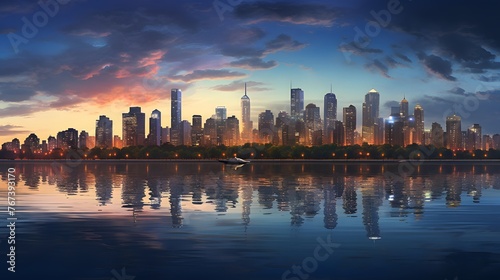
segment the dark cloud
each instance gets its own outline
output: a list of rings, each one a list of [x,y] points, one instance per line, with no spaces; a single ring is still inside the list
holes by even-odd
[[[20,134],[25,134],[29,133],[29,131],[20,129],[24,127],[20,126],[8,125],[1,125],[0,128],[0,136],[8,136]],[[0,113],[1,115],[1,110]]]
[[[396,53],[395,56],[406,62],[411,63],[412,61],[409,57],[405,55],[400,53]]]
[[[192,73],[184,75],[180,75],[172,77],[172,79],[176,80],[180,80],[186,82],[190,82],[198,80],[209,79],[220,79],[237,78],[246,76],[246,74],[239,72],[232,71],[226,70],[196,70],[192,72]]]
[[[228,92],[235,91],[244,91],[245,83],[246,83],[248,92],[264,91],[268,91],[269,89],[261,86],[264,86],[265,84],[260,82],[250,81],[246,82],[241,80],[237,80],[225,85],[219,85],[212,87],[212,89],[220,91],[230,91]]]
[[[496,82],[500,81],[500,74],[496,74],[492,75],[488,75],[490,76],[483,75],[479,76],[478,80],[485,82]]]
[[[285,50],[288,51],[292,51],[299,50],[305,47],[305,44],[304,44],[292,39],[289,35],[281,34],[276,38],[270,41],[266,44],[266,48],[267,52],[273,52]]]
[[[278,65],[277,61],[272,60],[268,61],[267,62],[259,58],[244,58],[230,63],[231,66],[236,67],[252,70],[265,69],[269,69],[274,67]]]
[[[344,43],[339,45],[338,50],[342,52],[346,52],[361,56],[366,55],[383,53],[384,52],[380,49],[367,47],[361,47],[357,44],[353,42],[349,42],[351,43]]]
[[[401,104],[397,101],[388,101],[384,103],[383,107],[390,110],[393,107],[399,107],[400,105]]]
[[[340,9],[336,9],[326,6],[326,5],[284,2],[267,2],[259,1],[261,2],[243,3],[237,6],[234,11],[234,15],[238,18],[248,20],[253,23],[265,21],[271,21],[284,22],[292,24],[332,26],[341,14]]]
[[[455,87],[455,88],[448,90],[448,92],[456,95],[466,95],[466,91],[462,88],[458,87]]]
[[[388,66],[381,62],[380,60],[376,59],[371,62],[365,65],[365,67],[371,71],[380,73],[382,75],[387,78],[391,78],[391,77],[388,73],[389,69]]]
[[[454,112],[462,117],[462,130],[470,126],[475,123],[479,123],[482,127],[482,134],[491,134],[498,133],[498,119],[500,119],[500,112],[498,109],[500,106],[500,90],[493,89],[478,93],[465,92],[464,95],[456,94],[440,97],[426,95],[410,102],[417,102],[422,106],[425,112],[425,120],[426,128],[430,128],[431,122],[439,122],[445,129],[446,116]],[[461,89],[454,89],[450,90],[461,92]]]
[[[427,55],[423,53],[418,55],[421,61],[429,73],[439,78],[455,82],[456,78],[452,76],[452,71],[453,73],[452,67],[450,61],[444,59],[435,55]]]

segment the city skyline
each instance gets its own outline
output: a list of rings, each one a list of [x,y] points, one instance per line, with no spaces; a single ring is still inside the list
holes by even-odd
[[[447,114],[455,111],[462,116],[462,127],[468,127],[480,122],[483,134],[497,134],[495,119],[500,118],[500,100],[498,68],[499,32],[490,24],[496,17],[494,11],[480,8],[489,4],[486,0],[474,3],[441,1],[437,3],[426,1],[411,2],[358,0],[347,3],[340,1],[319,1],[312,4],[298,1],[268,2],[245,1],[221,11],[210,2],[200,1],[168,2],[145,2],[140,4],[130,1],[84,4],[74,1],[59,5],[53,15],[48,12],[56,8],[33,3],[24,5],[4,0],[0,5],[1,10],[8,12],[0,21],[4,36],[0,43],[0,143],[23,138],[35,131],[42,139],[71,127],[92,132],[95,128],[87,116],[95,118],[103,114],[113,120],[115,133],[122,130],[120,117],[125,108],[137,106],[149,113],[156,109],[162,111],[164,119],[170,119],[170,89],[179,88],[184,92],[183,120],[189,120],[192,115],[202,115],[205,120],[213,114],[213,108],[224,104],[228,116],[234,115],[241,119],[240,99],[245,82],[252,99],[251,120],[256,124],[260,113],[268,109],[276,115],[282,110],[289,111],[290,104],[288,86],[303,89],[305,105],[311,103],[319,106],[323,117],[323,96],[332,91],[336,96],[339,110],[352,104],[357,108],[357,119],[362,120],[363,95],[372,87],[380,92],[380,117],[390,116],[390,109],[404,97],[413,105],[420,104],[425,111],[425,130],[434,122],[445,123]],[[48,13],[48,23],[35,25],[33,16],[37,13]],[[362,133],[359,120],[356,129]]]
[[[483,135],[491,141],[486,147],[495,146],[493,136],[498,134],[483,134],[481,125],[476,123],[461,130],[462,118],[454,112],[446,117],[446,134],[434,132],[435,122],[431,124],[431,129],[422,130],[425,122],[422,105],[415,104],[414,115],[410,115],[409,103],[404,96],[398,106],[391,107],[391,115],[379,118],[378,113],[380,94],[376,89],[371,89],[365,96],[361,121],[357,119],[356,106],[352,105],[342,108],[343,116],[342,121],[332,114],[331,108],[323,113],[326,118],[333,118],[329,126],[326,119],[321,119],[320,107],[311,102],[301,111],[300,106],[304,103],[303,92],[300,88],[290,88],[290,111],[297,110],[296,117],[283,110],[276,115],[276,126],[273,112],[269,110],[260,113],[258,124],[253,133],[258,133],[257,140],[255,135],[249,139],[245,139],[244,123],[234,115],[228,118],[226,106],[217,106],[214,114],[204,120],[214,120],[216,141],[210,140],[206,144],[204,138],[212,132],[204,132],[208,122],[203,126],[203,115],[192,115],[192,123],[182,118],[181,89],[172,89],[171,109],[177,118],[171,119],[171,125],[181,119],[176,128],[161,126],[162,114],[158,109],[152,110],[148,128],[142,107],[130,107],[128,113],[122,113],[122,135],[117,135],[113,129],[113,121],[104,115],[100,115],[95,127],[96,134],[92,136],[83,129],[78,137],[78,129],[71,128],[57,133],[57,147],[65,149],[69,147],[99,147],[103,148],[148,145],[162,145],[166,139],[175,146],[182,145],[222,145],[231,146],[249,143],[272,143],[278,145],[303,145],[310,146],[334,143],[347,146],[364,143],[379,145],[386,144],[406,146],[414,143],[421,144],[427,143],[452,149],[482,149]],[[243,97],[241,99],[241,118],[249,117],[250,101],[245,84]],[[337,102],[334,93],[325,93],[323,106],[328,107]],[[38,136],[41,147],[48,149],[52,134],[46,139]],[[300,134],[300,140],[290,140],[289,133]],[[302,122],[306,132],[296,127],[296,121]],[[443,137],[443,144],[439,145],[432,137]],[[338,136],[337,122],[341,126],[342,131]],[[366,123],[372,123],[372,127],[367,128]],[[294,128],[283,128],[292,124]],[[37,132],[31,132],[28,139]],[[398,132],[401,136],[393,136]],[[6,144],[13,143],[6,140]],[[231,131],[228,135],[225,130]],[[161,135],[167,133],[167,137]]]

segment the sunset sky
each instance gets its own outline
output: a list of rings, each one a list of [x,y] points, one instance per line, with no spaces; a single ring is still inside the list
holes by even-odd
[[[204,120],[215,113],[215,106],[226,106],[228,115],[241,118],[240,101],[246,81],[252,106],[252,116],[256,127],[258,113],[270,108],[276,116],[280,110],[289,111],[289,82],[305,91],[305,104],[314,103],[323,109],[323,96],[332,88],[338,99],[338,115],[341,120],[341,109],[352,104],[358,109],[358,128],[361,124],[361,106],[365,94],[373,87],[380,92],[382,118],[388,116],[391,107],[405,96],[409,100],[411,111],[418,102],[424,109],[426,130],[434,121],[445,125],[444,114],[455,111],[463,116],[462,129],[478,122],[487,134],[500,133],[500,61],[497,57],[500,51],[499,4],[494,1],[366,0],[338,1],[204,1],[94,1],[77,0],[41,1],[50,3],[43,7],[35,1],[1,0],[0,8],[0,144],[17,137],[22,141],[33,131],[42,139],[71,127],[95,134],[95,122],[101,114],[113,119],[114,134],[121,136],[121,114],[131,106],[141,106],[147,119],[155,108],[162,112],[162,126],[170,125],[170,89],[179,87],[183,93],[182,118],[191,121],[192,114],[201,114]]]

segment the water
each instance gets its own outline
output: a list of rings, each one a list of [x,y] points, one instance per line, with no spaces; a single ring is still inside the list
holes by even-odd
[[[500,268],[500,164],[424,164],[401,175],[399,164],[263,163],[254,162],[235,170],[219,163],[0,163],[2,222],[0,243],[2,279],[217,279],[498,279]],[[6,260],[8,228],[2,225],[7,224],[6,205],[7,172],[9,167],[16,167],[16,273],[8,272]]]

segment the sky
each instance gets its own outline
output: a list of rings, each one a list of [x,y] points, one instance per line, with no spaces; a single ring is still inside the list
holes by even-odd
[[[445,116],[454,112],[462,116],[462,129],[478,122],[483,128],[483,134],[499,133],[500,107],[500,31],[497,18],[500,5],[497,1],[363,0],[341,1],[258,1],[230,0],[140,1],[44,0],[40,1],[1,0],[0,8],[0,144],[16,137],[22,141],[33,131],[42,139],[71,127],[95,135],[95,121],[104,114],[113,121],[114,134],[121,136],[121,115],[132,106],[140,106],[148,119],[154,109],[162,111],[162,126],[170,126],[170,92],[173,87],[183,91],[182,118],[191,121],[192,115],[201,114],[204,121],[213,115],[217,106],[226,106],[228,116],[234,115],[241,119],[240,100],[247,82],[255,126],[260,112],[270,108],[276,117],[280,110],[290,111],[290,84],[305,91],[305,105],[313,103],[323,109],[323,96],[332,89],[338,100],[338,116],[342,121],[342,108],[353,104],[358,110],[358,128],[361,124],[361,109],[365,94],[373,88],[380,92],[380,115],[387,118],[391,108],[405,97],[411,109],[418,103],[424,108],[426,130],[436,121],[445,127]]]

